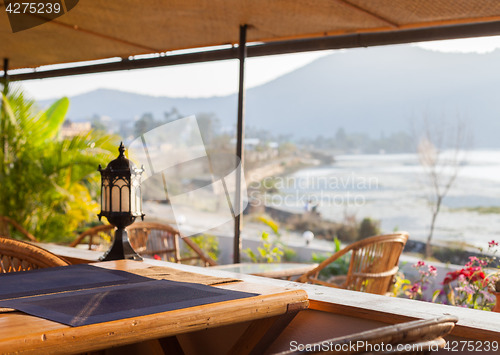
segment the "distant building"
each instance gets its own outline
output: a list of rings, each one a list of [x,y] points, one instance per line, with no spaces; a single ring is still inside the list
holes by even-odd
[[[244,141],[244,146],[245,150],[256,150],[256,149],[260,144],[261,146],[261,142],[259,138],[245,138]],[[236,138],[232,138],[234,139],[231,139],[231,144],[236,144],[237,142]]]
[[[61,137],[64,138],[70,138],[78,135],[87,133],[92,129],[91,124],[90,122],[77,122],[65,121],[62,127],[61,132]]]
[[[278,156],[279,151],[278,150],[279,144],[276,142],[264,142],[257,138],[245,138],[244,142],[246,158],[245,158],[247,162],[251,162],[264,161],[272,159]],[[232,144],[236,144],[236,139],[232,139],[231,142]]]

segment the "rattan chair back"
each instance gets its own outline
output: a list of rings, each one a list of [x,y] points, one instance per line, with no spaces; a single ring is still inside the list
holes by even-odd
[[[296,281],[301,282],[318,284],[326,286],[343,288],[351,290],[360,291],[377,294],[386,294],[392,285],[393,277],[397,273],[398,269],[399,258],[408,239],[408,235],[405,231],[393,234],[370,237],[354,243],[337,252],[321,263],[314,269],[299,277]],[[341,278],[333,278],[328,281],[319,280],[319,273],[330,264],[349,252],[351,253],[349,268],[346,276]],[[340,279],[344,282],[338,284],[334,281]]]
[[[16,221],[9,217],[4,216],[0,216],[0,235],[4,237],[14,238],[17,239],[17,236],[35,242],[38,240],[29,232]]]
[[[0,237],[0,273],[6,273],[24,271],[50,267],[63,266],[69,265],[69,263],[48,251],[42,248],[36,246],[29,243],[8,238]]]
[[[156,258],[177,263],[184,263],[195,264],[203,266],[213,266],[218,264],[214,260],[209,257],[199,248],[197,244],[187,237],[182,237],[178,230],[169,225],[160,223],[146,222],[137,222],[127,227],[128,237],[131,244],[135,251],[141,256],[146,257]],[[79,236],[69,245],[74,247],[81,243],[85,238],[89,237],[88,244],[89,250],[94,249],[105,239],[111,239],[115,229],[112,225],[102,225],[88,229]],[[181,248],[179,240],[182,240],[185,248]]]
[[[127,227],[128,234],[130,242],[139,255],[147,256],[178,263],[199,264],[203,266],[213,266],[218,264],[209,257],[191,240],[187,237],[182,237],[178,230],[169,225],[159,223],[147,222],[138,222]],[[183,241],[186,247],[184,251],[181,250],[179,240]]]
[[[92,227],[86,230],[79,235],[70,245],[71,247],[75,247],[83,242],[87,237],[88,250],[94,250],[104,243],[111,241],[113,237],[115,228],[113,225],[107,224],[105,225],[100,225]]]

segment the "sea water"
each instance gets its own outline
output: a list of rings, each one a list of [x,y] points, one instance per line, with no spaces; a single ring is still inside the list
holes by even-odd
[[[377,155],[340,155],[335,157],[335,162],[331,165],[304,169],[273,183],[279,185],[280,194],[266,198],[267,202],[277,207],[294,211],[316,209],[324,219],[337,221],[354,216],[359,220],[366,217],[379,220],[382,232],[391,232],[395,230],[404,230],[409,232],[412,239],[426,241],[432,217],[431,209],[435,194],[428,172],[420,163],[417,154],[379,154]],[[480,213],[477,207],[500,207],[500,151],[488,150],[466,151],[461,155],[456,177],[444,199],[436,221],[433,241],[440,243],[461,242],[486,248],[488,240],[500,240],[500,213]],[[444,189],[447,183],[456,170],[453,166],[439,166],[437,173],[440,179],[440,189]]]

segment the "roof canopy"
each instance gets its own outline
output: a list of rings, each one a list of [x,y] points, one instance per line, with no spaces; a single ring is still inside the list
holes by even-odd
[[[270,42],[304,38],[316,38],[328,36],[340,36],[358,33],[389,33],[446,26],[488,23],[497,25],[474,35],[497,34],[500,30],[500,1],[494,0],[265,0],[81,0],[67,13],[49,22],[16,33],[12,32],[7,14],[4,10],[6,0],[0,0],[0,58],[9,58],[9,69],[27,68],[45,65],[118,57],[126,58],[132,55],[166,52],[180,49],[204,47],[237,43],[239,38],[239,25],[248,24],[247,42]],[[74,4],[77,0],[65,0],[65,6],[70,1]],[[430,32],[425,39],[434,39]]]

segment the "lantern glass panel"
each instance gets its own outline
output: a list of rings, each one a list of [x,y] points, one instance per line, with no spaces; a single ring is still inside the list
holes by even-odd
[[[119,178],[114,182],[111,192],[112,198],[111,208],[111,212],[130,212],[130,190],[127,183],[127,179]]]
[[[111,204],[111,212],[120,212],[121,210],[121,205],[120,201],[121,193],[120,188],[117,186],[113,186],[111,192],[112,199]]]
[[[129,186],[125,185],[121,188],[121,212],[130,212],[130,190]]]
[[[102,178],[101,199],[101,211],[106,212],[110,211],[110,205],[109,207],[110,199],[109,179],[103,176]]]

